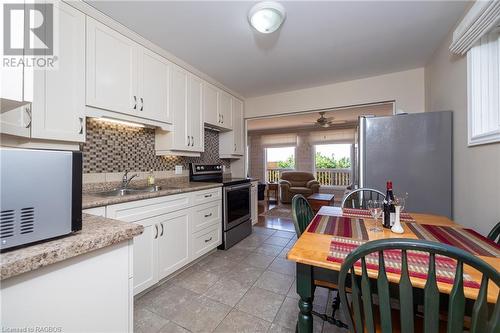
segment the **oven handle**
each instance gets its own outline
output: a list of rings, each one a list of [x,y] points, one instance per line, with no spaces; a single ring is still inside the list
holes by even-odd
[[[224,187],[225,191],[228,192],[232,191],[246,188],[250,188],[251,187],[251,183],[246,184],[240,185],[239,185]]]

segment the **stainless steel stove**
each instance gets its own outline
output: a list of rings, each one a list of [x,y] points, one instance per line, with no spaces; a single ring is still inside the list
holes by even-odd
[[[223,242],[219,248],[224,249],[228,249],[252,233],[252,229],[250,207],[250,179],[246,178],[225,178],[223,175],[223,166],[216,164],[198,164],[190,163],[189,167],[190,181],[195,182],[215,182],[223,184],[223,199],[222,208],[223,216],[222,220]]]

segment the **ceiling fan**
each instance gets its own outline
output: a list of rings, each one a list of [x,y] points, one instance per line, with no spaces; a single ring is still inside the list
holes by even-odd
[[[335,124],[342,124],[348,122],[344,120],[333,120],[336,118],[332,117],[325,117],[325,112],[319,112],[320,117],[314,122],[311,122],[316,126],[326,128],[327,128]]]

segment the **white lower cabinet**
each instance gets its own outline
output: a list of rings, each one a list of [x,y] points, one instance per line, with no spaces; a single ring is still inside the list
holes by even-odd
[[[191,213],[186,209],[166,215],[161,220],[158,233],[158,265],[159,279],[166,277],[185,265],[190,262],[189,249],[189,223],[191,219]]]
[[[222,241],[222,211],[221,188],[212,189],[149,199],[107,206],[106,211],[106,217],[124,221],[138,223],[144,226],[144,232],[134,238],[134,294],[140,293],[199,257],[220,245]]]
[[[156,230],[155,225],[145,225],[141,223],[144,227],[144,232],[140,235],[134,238],[134,249],[133,259],[134,265],[133,269],[134,273],[134,295],[142,291],[155,284],[158,280],[158,274],[156,269],[156,265],[158,256],[158,242],[155,241]]]

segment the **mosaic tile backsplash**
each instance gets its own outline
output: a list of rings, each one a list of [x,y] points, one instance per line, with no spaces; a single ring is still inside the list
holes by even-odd
[[[182,165],[187,169],[189,163],[222,164],[229,168],[231,162],[219,158],[219,140],[217,131],[205,129],[205,152],[199,157],[157,156],[154,149],[155,135],[154,129],[132,127],[100,121],[92,118],[87,118],[86,129],[86,141],[83,145],[83,173],[92,173],[121,172],[125,170],[136,171],[163,171],[174,170],[176,165]]]

